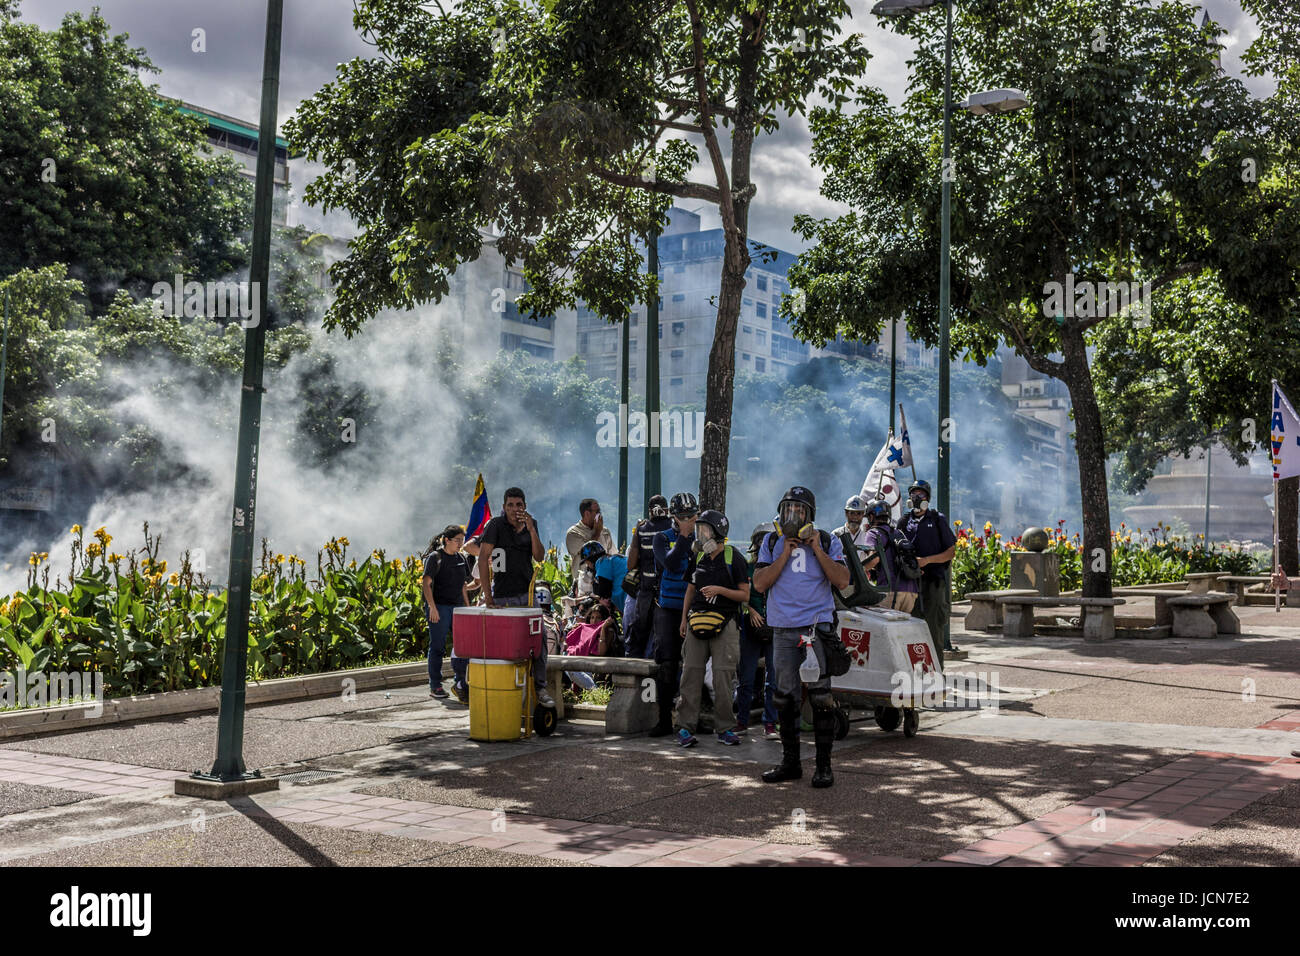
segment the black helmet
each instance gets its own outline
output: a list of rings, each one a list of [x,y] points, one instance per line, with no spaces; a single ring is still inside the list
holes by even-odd
[[[781,500],[778,509],[788,501],[792,501],[804,504],[808,507],[810,521],[815,520],[815,495],[808,489],[801,486],[792,486],[785,494]]]
[[[668,514],[668,501],[662,494],[656,494],[651,497],[648,502],[648,514],[652,517],[660,517]]]
[[[579,563],[587,561],[594,561],[602,557],[606,556],[607,552],[603,545],[598,541],[589,541],[580,548],[578,557]]]
[[[729,529],[729,521],[722,512],[713,509],[709,509],[702,512],[697,519],[697,523],[703,523],[709,525],[713,530],[716,538],[720,540],[727,537]]]
[[[930,483],[923,479],[917,479],[908,488],[908,494],[910,498],[913,491],[919,489],[925,492],[928,500],[932,500],[932,492]]]
[[[688,517],[696,515],[699,510],[698,500],[692,493],[677,493],[672,498],[668,508],[670,514],[675,517]]]
[[[883,500],[877,499],[870,504],[866,510],[866,516],[869,522],[876,523],[882,520],[888,521],[892,515],[890,506]]]

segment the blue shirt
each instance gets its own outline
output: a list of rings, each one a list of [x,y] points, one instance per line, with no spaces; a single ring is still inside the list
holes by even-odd
[[[594,589],[598,596],[609,597],[614,608],[621,614],[626,596],[622,587],[622,581],[627,572],[627,561],[623,555],[608,555],[596,561],[594,571],[595,582]]]
[[[653,540],[653,551],[659,574],[658,606],[667,609],[681,609],[687,586],[686,576],[692,554],[691,546],[695,535],[680,536],[674,527],[656,534]]]
[[[833,621],[835,606],[831,585],[810,547],[800,544],[795,546],[780,575],[766,592],[766,623],[773,628],[800,628]],[[772,547],[768,544],[774,535],[770,534],[764,538],[758,557],[758,565],[773,564],[790,542],[783,536],[777,535]],[[830,535],[830,546],[826,552],[833,561],[844,563],[843,545],[836,536]]]

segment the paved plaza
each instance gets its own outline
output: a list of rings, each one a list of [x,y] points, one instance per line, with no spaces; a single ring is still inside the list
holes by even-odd
[[[1300,857],[1300,730],[1300,608],[1242,607],[1242,635],[1211,640],[1125,640],[1093,645],[1074,638],[1011,639],[954,628],[954,640],[970,657],[948,666],[974,701],[923,714],[918,737],[880,731],[863,710],[834,752],[835,786],[811,790],[812,734],[804,734],[805,779],[782,785],[761,784],[759,772],[779,759],[780,744],[750,732],[740,747],[723,747],[707,734],[689,751],[668,740],[606,736],[594,721],[565,722],[553,737],[492,744],[470,741],[466,707],[430,699],[421,686],[250,708],[243,747],[248,765],[285,778],[279,791],[223,802],[175,796],[172,780],[212,763],[216,714],[112,725],[0,744],[0,865],[545,866],[600,865],[1144,866],[1297,865]]]

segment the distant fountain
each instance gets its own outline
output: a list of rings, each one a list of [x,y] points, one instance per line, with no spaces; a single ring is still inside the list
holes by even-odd
[[[1214,446],[1210,462],[1210,505],[1209,540],[1213,542],[1251,541],[1272,546],[1273,514],[1265,499],[1272,493],[1272,479],[1263,455],[1257,456],[1262,470],[1256,473],[1250,466],[1239,467],[1221,446]],[[1186,459],[1173,459],[1170,474],[1153,476],[1146,485],[1141,504],[1124,509],[1125,520],[1129,525],[1146,530],[1154,528],[1161,520],[1167,525],[1178,518],[1185,523],[1194,537],[1205,528],[1206,460],[1204,449],[1197,449]]]

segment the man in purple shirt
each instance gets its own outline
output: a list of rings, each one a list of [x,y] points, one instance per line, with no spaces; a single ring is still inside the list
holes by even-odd
[[[835,727],[835,709],[823,640],[839,640],[834,631],[835,606],[832,588],[844,589],[851,579],[839,539],[814,527],[815,497],[805,486],[791,487],[780,502],[776,531],[768,535],[761,545],[751,585],[766,594],[767,624],[772,627],[776,686],[775,701],[779,709],[783,761],[762,774],[764,782],[780,782],[802,777],[799,753],[800,710],[805,687],[812,707],[817,766],[811,784],[819,788],[833,785],[830,759]],[[800,666],[806,653],[805,647],[810,645],[820,667],[819,679],[804,685],[800,679]]]

